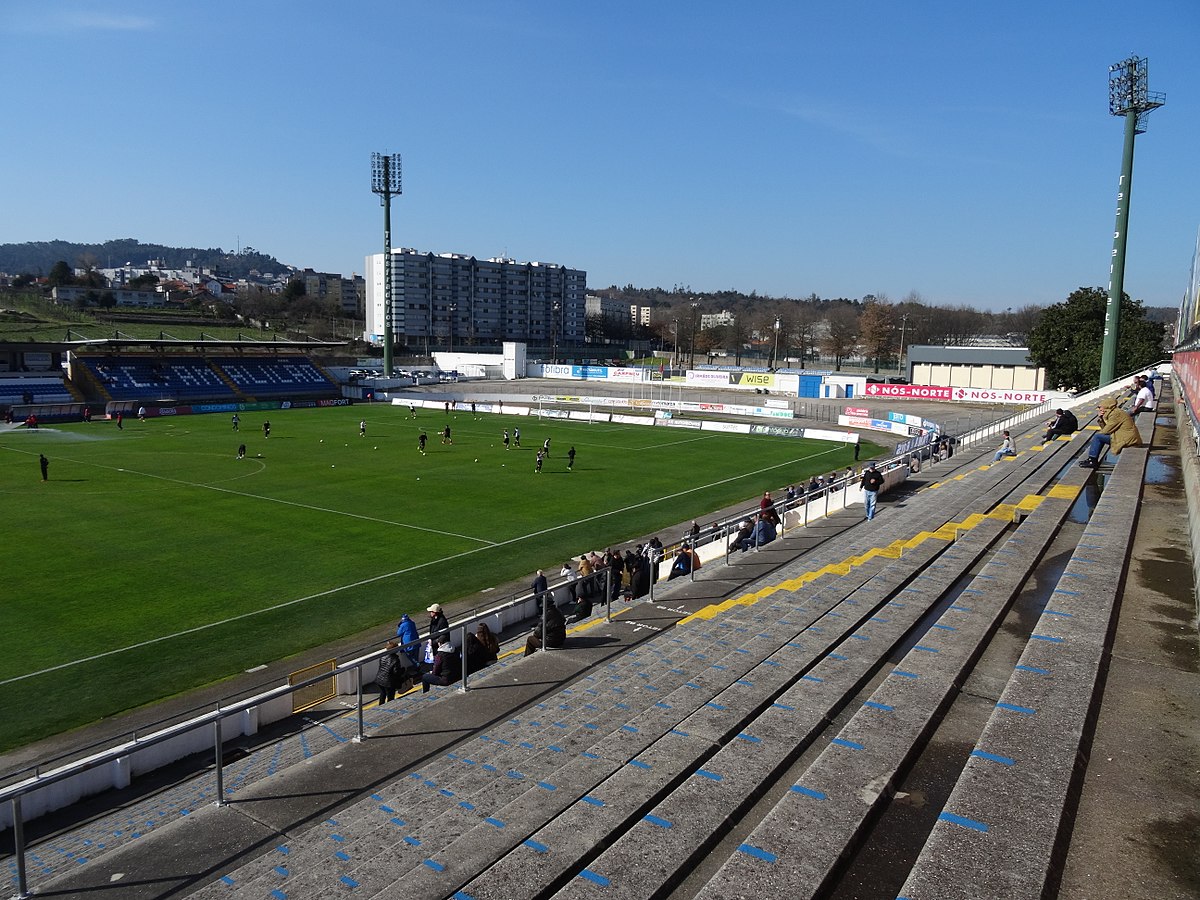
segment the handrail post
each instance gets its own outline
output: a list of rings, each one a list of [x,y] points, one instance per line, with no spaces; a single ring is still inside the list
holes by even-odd
[[[606,622],[611,623],[612,619],[611,598],[611,581],[612,577],[611,566],[605,566],[604,600],[606,612]]]
[[[729,543],[728,538],[729,536],[730,526],[726,523],[722,537],[724,544],[724,565],[729,566]]]
[[[356,668],[356,702],[357,734],[354,741],[361,743],[365,740],[363,690],[363,668],[361,665]],[[385,696],[381,692],[381,699]]]
[[[17,900],[22,900],[31,896],[28,891],[25,852],[25,839],[23,825],[23,817],[21,795],[17,793],[10,802],[13,823],[14,853],[17,869]]]
[[[460,638],[462,661],[461,667],[462,671],[462,675],[459,692],[466,693],[468,689],[467,684],[468,675],[467,652],[467,627],[465,623],[460,628]]]
[[[222,726],[222,719],[220,715],[220,704],[218,701],[217,706],[218,715],[214,723],[214,748],[216,779],[216,790],[217,798],[214,805],[221,806],[227,805],[224,790],[223,767]]]

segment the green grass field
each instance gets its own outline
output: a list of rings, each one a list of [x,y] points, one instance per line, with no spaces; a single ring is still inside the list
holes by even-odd
[[[557,565],[570,556],[710,514],[717,509],[849,464],[852,447],[811,441],[662,428],[589,424],[460,413],[452,419],[454,446],[440,445],[438,431],[448,416],[424,410],[415,422],[403,406],[274,411],[269,440],[260,431],[264,413],[246,413],[236,435],[226,414],[126,421],[123,432],[107,421],[0,432],[0,488],[7,502],[3,605],[10,628],[7,651],[0,658],[0,751],[376,626],[384,639],[402,612],[422,611],[431,602],[483,597],[478,591]],[[525,449],[502,450],[500,430],[520,426]],[[553,452],[540,475],[534,475],[534,449],[551,436]],[[565,454],[571,443],[579,450],[574,473],[567,473]],[[50,481],[41,483],[38,454],[50,458]],[[427,456],[415,450],[420,427],[429,431]],[[247,444],[247,459],[234,458],[240,442]],[[367,437],[358,436],[359,418],[367,418]]]

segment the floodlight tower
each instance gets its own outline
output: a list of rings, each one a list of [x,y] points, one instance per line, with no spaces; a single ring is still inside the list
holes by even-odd
[[[401,154],[372,153],[372,191],[381,195],[381,204],[384,210],[384,375],[388,378],[393,377],[393,263],[391,249],[391,232],[390,215],[392,194],[402,194],[401,165]]]
[[[1148,60],[1133,56],[1109,68],[1110,115],[1125,117],[1124,149],[1119,190],[1106,312],[1099,384],[1109,384],[1116,376],[1116,354],[1124,274],[1135,136],[1145,131],[1147,114],[1165,103],[1165,93],[1148,92]]]

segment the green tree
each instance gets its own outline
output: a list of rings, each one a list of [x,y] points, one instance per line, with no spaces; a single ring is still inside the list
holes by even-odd
[[[74,276],[71,268],[65,260],[58,260],[50,270],[48,277],[48,283],[52,286],[69,285],[74,283]]]
[[[1098,386],[1102,349],[1107,292],[1100,287],[1081,288],[1070,294],[1066,301],[1047,307],[1029,334],[1028,344],[1033,362],[1046,369],[1048,386],[1087,391]],[[1153,364],[1162,358],[1165,325],[1146,320],[1146,312],[1141,303],[1122,295],[1115,371],[1122,374]]]

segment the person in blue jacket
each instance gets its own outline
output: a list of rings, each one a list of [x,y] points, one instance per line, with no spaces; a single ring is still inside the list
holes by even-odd
[[[397,626],[397,637],[402,646],[403,651],[415,667],[419,668],[420,648],[419,632],[416,625],[407,613],[404,613]]]

